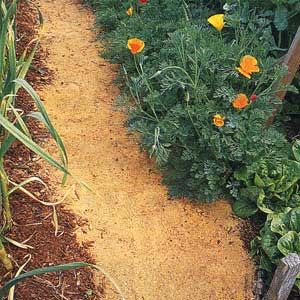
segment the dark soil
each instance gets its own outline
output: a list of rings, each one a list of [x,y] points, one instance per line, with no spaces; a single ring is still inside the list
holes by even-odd
[[[282,117],[283,119],[287,137],[290,141],[293,141],[300,138],[300,96],[298,92],[298,94],[290,92],[288,92],[283,103]],[[294,87],[296,87],[300,92],[300,68],[294,79],[292,83]]]
[[[240,237],[243,242],[246,249],[250,252],[251,248],[250,242],[258,235],[261,228],[261,224],[258,222],[254,220],[248,219],[241,221],[239,227]]]
[[[56,237],[53,222],[52,209],[42,205],[21,193],[15,192],[11,197],[11,203],[13,214],[14,226],[7,236],[19,242],[29,239],[26,243],[33,247],[33,249],[22,249],[10,244],[6,244],[6,248],[13,260],[15,267],[13,273],[8,273],[0,266],[0,274],[2,283],[12,278],[17,270],[26,260],[25,255],[31,254],[31,261],[26,265],[25,270],[31,270],[35,268],[57,264],[79,261],[94,263],[93,259],[90,255],[88,249],[93,243],[79,244],[76,239],[75,231],[79,228],[87,225],[87,221],[77,217],[71,212],[61,207],[57,207],[59,226],[59,231]],[[15,300],[39,300],[70,299],[74,300],[93,299],[100,299],[103,292],[102,287],[95,287],[93,273],[90,269],[86,268],[60,273],[43,275],[18,284],[15,294]],[[5,166],[11,180],[15,182],[19,182],[32,176],[39,176],[44,182],[49,183],[47,171],[40,167],[37,156],[16,141],[5,158]],[[18,53],[20,54],[37,33],[38,15],[35,7],[22,0],[19,3],[19,13],[17,18],[18,36]],[[45,84],[49,84],[54,74],[44,64],[48,54],[40,48],[28,76],[27,80],[39,91]],[[49,138],[44,128],[36,122],[30,121],[28,126],[36,142],[42,143]],[[36,183],[25,186],[28,190],[44,201],[48,201],[51,193],[40,184]],[[21,90],[17,102],[17,106],[26,112],[34,110],[34,105],[31,99]]]

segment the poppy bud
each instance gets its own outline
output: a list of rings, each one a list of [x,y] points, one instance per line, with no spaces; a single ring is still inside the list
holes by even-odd
[[[257,99],[258,98],[257,95],[253,94],[253,96],[252,94],[250,98],[251,102],[255,102]]]

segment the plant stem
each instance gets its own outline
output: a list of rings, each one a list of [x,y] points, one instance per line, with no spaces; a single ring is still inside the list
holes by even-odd
[[[12,263],[8,256],[8,255],[5,249],[1,239],[0,240],[0,262],[2,263],[5,268],[5,269],[9,271],[13,269]]]
[[[4,218],[6,222],[6,224],[5,229],[9,229],[11,227],[12,223],[12,217],[10,205],[9,201],[8,190],[8,179],[6,173],[4,169],[3,162],[3,158],[0,158],[0,167],[1,193],[2,197],[3,213]]]

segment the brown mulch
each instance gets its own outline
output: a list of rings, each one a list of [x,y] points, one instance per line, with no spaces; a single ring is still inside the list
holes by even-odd
[[[39,204],[22,193],[17,192],[11,195],[11,204],[13,213],[14,225],[7,236],[19,242],[29,239],[26,243],[33,247],[33,249],[22,249],[10,244],[6,244],[6,249],[13,259],[15,267],[13,273],[8,273],[0,265],[0,274],[2,283],[10,279],[26,260],[25,255],[31,254],[31,259],[24,269],[29,270],[40,267],[77,261],[94,262],[89,252],[92,243],[78,244],[75,233],[78,228],[87,225],[87,221],[79,218],[61,206],[57,208],[59,227],[58,237],[55,235],[51,208]],[[15,296],[15,300],[39,300],[70,299],[74,300],[93,299],[100,299],[103,292],[102,287],[96,287],[94,283],[94,275],[91,269],[86,268],[58,273],[48,274],[27,280],[17,285]],[[44,182],[49,183],[47,171],[41,167],[37,156],[16,141],[6,156],[5,163],[6,170],[11,180],[15,182],[19,182],[32,176],[39,176]],[[37,33],[38,15],[33,5],[21,0],[19,6],[17,19],[18,35],[18,54],[20,54]],[[37,91],[49,83],[54,75],[44,64],[48,54],[40,48],[27,78]],[[30,121],[28,126],[36,142],[43,143],[49,138],[44,128],[35,121]],[[28,190],[44,201],[48,201],[51,193],[39,183],[33,183],[26,186]],[[17,106],[26,112],[34,110],[34,105],[31,99],[21,90],[17,102]]]

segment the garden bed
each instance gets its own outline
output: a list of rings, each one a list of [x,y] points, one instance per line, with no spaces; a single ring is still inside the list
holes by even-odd
[[[28,271],[38,267],[43,267],[51,265],[77,261],[94,262],[89,252],[90,244],[79,243],[76,238],[76,231],[87,224],[86,220],[78,217],[61,206],[57,207],[57,213],[59,224],[58,236],[55,236],[55,228],[53,224],[52,208],[42,205],[28,197],[24,193],[16,192],[11,197],[11,203],[13,214],[14,225],[7,237],[19,242],[27,240],[26,244],[30,245],[30,249],[23,249],[7,243],[7,250],[13,260],[15,272],[26,260],[30,254],[30,260],[24,269]],[[17,286],[14,299],[26,300],[31,299],[49,300],[60,299],[98,299],[102,293],[102,286],[95,286],[94,279],[94,273],[88,268],[54,274],[49,274],[26,280]],[[5,168],[12,181],[19,182],[31,176],[37,176],[46,183],[50,184],[48,172],[39,162],[39,158],[18,142],[16,142],[5,157]],[[31,40],[36,36],[37,10],[33,5],[25,1],[19,1],[17,24],[19,36],[18,53],[21,53]],[[39,49],[27,79],[38,91],[51,82],[54,73],[46,67],[47,54],[43,49]],[[27,190],[43,201],[47,202],[52,200],[54,188],[47,189],[41,184],[31,183],[26,186]],[[49,136],[42,126],[37,122],[30,122],[28,126],[36,142],[46,145]],[[17,106],[25,112],[34,110],[34,104],[31,98],[22,92],[17,100]],[[7,273],[1,266],[2,283],[10,279],[14,272]]]

